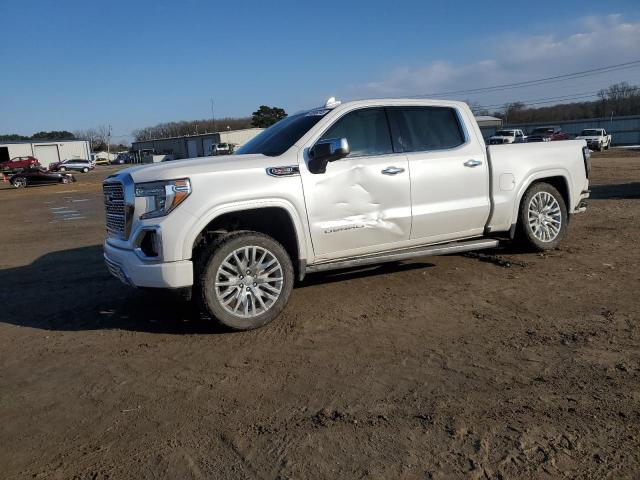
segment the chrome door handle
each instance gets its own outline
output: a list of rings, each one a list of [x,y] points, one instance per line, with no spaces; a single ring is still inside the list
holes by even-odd
[[[405,170],[406,169],[393,166],[391,166],[382,170],[381,173],[387,175],[396,175],[405,171]]]
[[[464,166],[472,168],[478,166],[482,164],[482,162],[478,160],[471,159],[464,162]]]

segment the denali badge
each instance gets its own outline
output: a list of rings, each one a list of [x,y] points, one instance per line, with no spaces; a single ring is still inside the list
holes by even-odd
[[[268,175],[277,177],[292,176],[299,175],[299,166],[281,166],[279,167],[270,167],[266,169]]]

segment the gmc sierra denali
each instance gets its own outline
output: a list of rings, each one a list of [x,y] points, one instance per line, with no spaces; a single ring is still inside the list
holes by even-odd
[[[500,240],[517,239],[536,251],[555,248],[565,234],[571,214],[584,211],[588,195],[589,153],[584,141],[485,146],[482,134],[467,104],[453,101],[401,99],[369,100],[341,103],[332,98],[323,106],[289,116],[261,133],[230,156],[200,158],[129,168],[107,178],[104,183],[107,235],[104,245],[104,257],[111,274],[130,286],[191,290],[191,296],[207,314],[228,327],[241,330],[259,327],[274,319],[284,309],[296,278],[302,279],[306,273],[495,247]]]

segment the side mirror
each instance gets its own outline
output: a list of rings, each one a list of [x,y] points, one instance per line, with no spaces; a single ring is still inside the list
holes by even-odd
[[[350,149],[348,142],[346,138],[337,138],[333,139],[328,139],[320,141],[310,148],[309,153],[309,161],[308,165],[311,173],[317,174],[326,172],[327,164],[345,157],[349,155]]]

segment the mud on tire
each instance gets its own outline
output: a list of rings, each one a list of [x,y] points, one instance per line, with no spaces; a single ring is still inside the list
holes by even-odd
[[[294,282],[294,272],[291,260],[283,246],[272,238],[264,234],[250,231],[241,231],[222,235],[209,245],[198,255],[195,264],[194,300],[202,311],[226,327],[236,330],[248,330],[260,327],[270,322],[278,316],[287,304]]]

